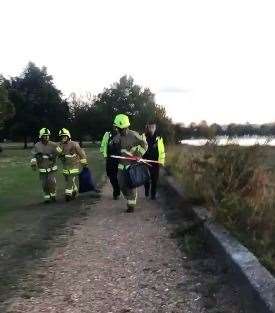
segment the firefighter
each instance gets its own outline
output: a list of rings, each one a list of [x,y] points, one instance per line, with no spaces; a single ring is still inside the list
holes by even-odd
[[[118,172],[118,165],[119,161],[116,159],[110,157],[110,155],[114,155],[119,154],[118,151],[115,151],[112,144],[112,140],[118,132],[116,127],[114,126],[112,131],[106,132],[103,137],[100,148],[100,151],[106,160],[106,172],[112,186],[113,190],[113,199],[116,200],[120,197],[120,189],[117,176]]]
[[[88,165],[85,152],[79,145],[77,142],[71,140],[71,135],[68,129],[63,128],[59,131],[59,135],[61,139],[60,146],[60,157],[63,164],[63,173],[65,180],[65,196],[66,202],[76,198],[78,191],[76,180],[80,171],[80,166],[84,167]]]
[[[146,136],[142,136],[136,132],[129,129],[130,124],[128,116],[123,114],[118,114],[115,118],[114,122],[114,126],[118,128],[118,134],[114,137],[112,141],[112,145],[114,145],[116,151],[120,151],[120,155],[126,157],[131,156],[135,156],[139,157],[143,156],[147,149],[147,143],[145,137]],[[137,188],[131,188],[127,185],[126,176],[124,172],[130,165],[132,161],[126,160],[120,160],[118,166],[118,180],[120,188],[123,194],[127,201],[127,208],[126,212],[133,212],[136,205],[137,199]]]
[[[38,169],[41,182],[42,182],[42,187],[44,194],[44,202],[47,203],[56,201],[56,182],[55,173],[57,170],[56,159],[58,152],[58,145],[50,140],[49,142],[50,131],[46,128],[42,128],[39,132],[39,141],[35,145],[32,151],[31,167],[34,170]]]
[[[145,132],[146,140],[148,144],[148,148],[143,158],[152,160],[159,161],[159,163],[151,163],[151,167],[148,167],[150,172],[151,182],[145,183],[145,195],[148,199],[150,192],[151,199],[154,200],[156,199],[157,184],[159,176],[159,171],[160,165],[164,166],[165,160],[165,149],[163,139],[162,137],[157,135],[156,128],[157,130],[156,123],[150,122],[146,125]]]

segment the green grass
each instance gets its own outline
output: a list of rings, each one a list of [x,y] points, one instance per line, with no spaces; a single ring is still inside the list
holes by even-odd
[[[38,173],[37,171],[32,171],[29,165],[31,156],[29,149],[25,150],[19,150],[10,149],[4,150],[0,157],[0,219],[8,212],[12,210],[21,208],[21,207],[37,203],[43,201],[43,195]],[[89,165],[96,180],[100,179],[103,171],[103,161],[96,148],[87,148],[86,150],[88,157]],[[57,176],[57,191],[58,197],[62,196],[64,192],[64,179],[61,173],[62,165],[58,161],[59,169]]]
[[[40,181],[38,177],[38,172],[33,172],[29,166],[30,158],[30,150],[6,149],[0,156],[0,252],[0,312],[1,310],[1,301],[5,299],[18,288],[24,293],[33,295],[32,272],[37,261],[46,254],[48,250],[55,247],[55,245],[65,245],[68,236],[72,233],[72,227],[71,223],[86,216],[97,199],[88,194],[84,194],[74,201],[67,203],[64,200],[64,179],[61,173],[62,166],[59,163],[59,172],[57,176],[58,190],[57,203],[47,205],[43,204],[43,200]],[[85,149],[88,156],[89,166],[94,176],[95,180],[99,183],[104,174],[104,161],[99,153],[98,149],[93,146]]]

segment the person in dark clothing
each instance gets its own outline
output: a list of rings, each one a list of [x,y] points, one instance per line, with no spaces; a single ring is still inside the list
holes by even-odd
[[[118,166],[119,160],[117,159],[111,158],[110,155],[114,155],[119,154],[115,150],[113,143],[112,145],[112,140],[115,135],[117,135],[117,131],[115,127],[110,131],[105,133],[102,140],[100,148],[100,151],[103,155],[106,160],[106,172],[112,186],[113,190],[113,199],[116,200],[119,198],[120,194],[120,189],[117,176],[118,172]]]
[[[155,163],[151,163],[151,165],[149,168],[151,178],[151,182],[145,183],[145,196],[148,197],[151,193],[151,199],[154,200],[156,199],[157,184],[159,176],[159,171],[160,165],[164,165],[165,161],[165,149],[164,145],[163,138],[157,135],[156,130],[156,124],[153,122],[151,122],[146,125],[145,134],[148,145],[148,149],[143,158],[153,160],[159,161],[159,164]]]

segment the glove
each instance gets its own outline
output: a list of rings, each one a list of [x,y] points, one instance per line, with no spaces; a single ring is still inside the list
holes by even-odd
[[[55,160],[55,156],[52,154],[47,155],[49,156],[49,161],[54,161]]]
[[[59,159],[60,158],[62,162],[64,162],[66,158],[65,159],[65,155],[66,154],[62,153],[59,155]]]
[[[37,167],[35,164],[33,165],[31,165],[32,170],[35,171],[36,171]]]
[[[43,154],[39,152],[40,153],[36,153],[35,156],[37,160],[42,160],[43,156]]]

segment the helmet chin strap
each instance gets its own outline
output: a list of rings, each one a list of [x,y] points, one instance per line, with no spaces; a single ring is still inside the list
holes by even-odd
[[[122,129],[118,128],[118,132],[122,135],[125,136],[127,133],[127,129],[129,128],[126,128]]]

